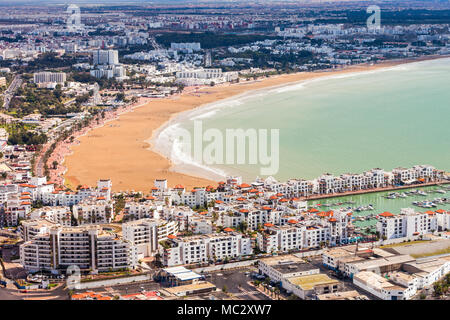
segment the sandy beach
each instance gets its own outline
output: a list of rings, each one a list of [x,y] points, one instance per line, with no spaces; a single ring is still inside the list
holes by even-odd
[[[97,180],[111,178],[114,191],[121,191],[130,190],[148,192],[151,188],[155,179],[167,178],[169,187],[180,184],[188,188],[199,186],[216,185],[214,181],[193,176],[195,172],[190,175],[174,172],[170,160],[151,150],[148,141],[158,129],[180,113],[220,100],[229,98],[249,91],[278,86],[325,76],[356,72],[362,72],[391,67],[405,63],[429,59],[431,57],[422,59],[393,61],[372,65],[360,65],[350,66],[343,69],[317,72],[305,72],[274,76],[254,81],[244,81],[234,84],[225,84],[212,87],[201,87],[196,90],[190,88],[181,94],[161,99],[152,99],[147,103],[120,115],[116,120],[112,120],[100,127],[92,129],[83,135],[77,138],[78,142],[64,147],[70,149],[64,157],[64,166],[66,170],[64,177],[66,185],[73,188],[80,184],[95,185]]]

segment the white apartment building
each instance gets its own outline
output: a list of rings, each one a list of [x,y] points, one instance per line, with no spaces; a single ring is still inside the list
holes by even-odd
[[[44,219],[35,219],[31,220],[27,220],[21,221],[20,231],[22,239],[26,242],[33,239],[38,235],[43,235],[50,232],[50,229],[53,227],[58,226],[58,224],[54,222]]]
[[[96,78],[105,78],[110,79],[114,77],[114,73],[112,69],[95,69],[90,71],[91,76],[92,76]]]
[[[442,209],[439,209],[435,211],[436,213],[438,228],[440,232],[441,231],[450,230],[450,211],[446,211]]]
[[[409,287],[399,284],[393,282],[376,273],[369,271],[363,271],[354,275],[353,279],[353,283],[357,286],[374,295],[383,300],[407,300],[411,298],[417,292],[417,288],[413,285]]]
[[[115,65],[119,64],[118,55],[118,51],[116,50],[96,50],[94,51],[93,52],[93,64],[96,65]]]
[[[395,215],[389,212],[384,212],[379,215],[376,227],[377,232],[379,232],[380,236],[390,239],[406,237],[408,238],[414,236],[427,234],[438,230],[438,220],[435,212],[431,211],[424,213],[415,212],[413,208],[402,209],[400,214]]]
[[[214,192],[207,192],[205,188],[196,188],[189,192],[185,192],[185,188],[179,188],[175,187],[169,191],[170,200],[172,204],[176,205],[183,204],[193,208],[202,206],[205,207],[212,201],[216,200],[220,193]]]
[[[291,250],[297,250],[320,247],[323,245],[333,245],[346,243],[348,236],[348,228],[350,216],[346,211],[336,211],[333,216],[331,212],[325,217],[318,221],[313,220],[301,222],[293,218],[288,218],[286,225],[276,225],[269,223],[264,223],[265,231],[257,233],[257,245],[260,250],[266,252],[287,252]]]
[[[35,235],[32,239],[27,241],[20,246],[20,260],[23,267],[30,271],[48,270],[56,273],[70,266],[74,265],[78,266],[81,270],[94,272],[125,269],[126,268],[135,268],[137,264],[137,251],[135,246],[114,234],[105,232],[99,226],[79,227],[69,227],[53,226],[48,232]]]
[[[123,239],[132,243],[136,246],[138,258],[143,258],[153,256],[158,252],[158,222],[153,219],[141,219],[139,220],[133,221],[122,224],[122,231]]]
[[[417,288],[420,289],[432,286],[435,282],[439,280],[443,277],[450,272],[450,261],[446,259],[440,258],[432,258],[425,258],[419,259],[405,263],[402,267],[403,270],[411,275],[417,279]]]
[[[64,84],[66,81],[66,73],[60,72],[40,72],[38,73],[34,73],[33,76],[34,83],[38,84],[41,83],[51,83]]]
[[[73,214],[74,218],[78,221],[79,225],[88,224],[96,224],[94,223],[106,224],[111,222],[114,216],[114,211],[113,202],[97,198],[96,200],[92,199],[87,199],[73,206]]]
[[[193,70],[180,71],[176,73],[176,82],[181,83],[188,86],[197,85],[208,85],[214,83],[214,84],[228,82],[238,79],[238,72],[222,72],[222,70],[218,68],[216,69],[206,69],[200,68]]]
[[[174,235],[178,234],[180,230],[178,221],[170,221],[159,219],[158,221],[157,219],[158,225],[158,241],[162,241],[167,239],[170,235]]]
[[[88,198],[95,198],[99,200],[111,201],[111,180],[99,180],[97,183],[97,188],[95,189],[85,185],[75,192],[65,192],[61,189],[57,189],[53,191],[53,184],[47,184],[35,186],[36,185],[25,185],[25,188],[21,186],[21,192],[27,191],[33,194],[36,193],[37,199],[42,201],[45,205],[56,206],[68,206],[75,205]]]
[[[301,250],[304,246],[304,235],[306,228],[305,226],[293,226],[289,225],[279,226],[272,226],[267,227],[263,232],[258,232],[257,237],[257,244],[259,249],[264,252],[287,252],[290,250]]]
[[[411,168],[396,168],[392,170],[393,178],[393,183],[397,185],[414,183],[418,181],[425,182],[434,181],[438,179],[442,179],[444,171],[435,169],[433,166],[427,165],[416,165]]]
[[[252,254],[251,242],[250,238],[244,238],[242,234],[234,233],[222,233],[218,234],[185,237],[181,238],[171,237],[161,245],[163,265],[170,266],[184,264],[201,263],[205,263],[211,260],[226,259]]]
[[[19,197],[18,194],[8,194],[7,199],[3,206],[3,207],[0,211],[0,223],[5,226],[10,227],[17,226],[20,219],[26,219],[31,211],[32,201],[28,198],[23,200],[23,196]]]
[[[411,168],[397,168],[388,173],[382,169],[377,168],[358,174],[343,174],[337,177],[330,174],[324,174],[313,180],[291,179],[284,183],[279,183],[268,178],[263,184],[275,192],[281,193],[289,197],[298,197],[309,196],[315,194],[328,194],[370,189],[396,185],[401,185],[415,183],[421,183],[439,180],[444,177],[444,171],[435,169],[434,167],[427,165],[417,165]]]
[[[17,194],[19,190],[18,185],[16,184],[6,184],[0,186],[0,203],[2,203],[6,201],[8,197],[8,195]]]
[[[124,216],[127,217],[127,220],[136,220],[146,218],[153,218],[157,219],[160,218],[159,212],[163,209],[162,205],[156,205],[151,201],[147,201],[143,202],[126,202],[124,209]]]
[[[46,207],[36,209],[30,213],[30,219],[45,219],[52,222],[65,226],[71,226],[71,220],[72,214],[69,207],[65,206],[60,206],[50,207],[46,206]]]
[[[209,234],[213,233],[213,225],[211,219],[195,216],[189,216],[188,219],[189,230],[193,232],[195,234]]]
[[[273,210],[269,207],[264,207],[260,210],[253,208],[247,209],[244,205],[243,207],[232,212],[223,213],[221,216],[222,224],[225,227],[237,228],[242,223],[246,223],[249,230],[257,230],[261,226],[266,223],[278,224],[280,221],[281,212],[279,211]]]
[[[117,65],[100,65],[99,64],[98,69],[91,70],[90,73],[93,77],[100,78],[106,78],[108,79],[113,78],[120,79],[124,79],[126,75],[126,72],[123,66]]]

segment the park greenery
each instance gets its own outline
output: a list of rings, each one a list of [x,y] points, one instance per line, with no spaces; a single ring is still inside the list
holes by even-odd
[[[0,127],[4,128],[9,134],[8,141],[7,143],[10,145],[37,145],[45,143],[47,140],[47,136],[42,133],[32,132],[33,126],[28,125],[19,123],[1,123]]]
[[[259,35],[254,35],[248,34],[244,35],[232,34],[219,34],[211,32],[197,33],[190,32],[192,33],[166,33],[156,36],[156,41],[160,44],[164,45],[165,47],[169,47],[172,42],[178,43],[181,42],[200,42],[202,49],[208,49],[222,47],[226,47],[236,45],[241,45],[250,43],[258,41],[263,41],[267,39],[278,39],[278,37]]]
[[[16,96],[11,101],[10,108],[19,118],[37,112],[45,116],[48,115],[58,115],[82,111],[81,110],[79,105],[65,106],[63,93],[59,84],[54,90],[48,89],[40,89],[33,85],[29,85],[17,90]]]

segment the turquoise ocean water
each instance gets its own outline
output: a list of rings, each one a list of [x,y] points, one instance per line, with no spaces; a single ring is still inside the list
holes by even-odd
[[[441,169],[450,170],[450,58],[401,65],[389,69],[357,74],[336,76],[260,92],[254,95],[223,103],[215,110],[202,117],[204,130],[215,127],[225,133],[226,129],[247,128],[264,129],[280,129],[280,142],[279,171],[274,177],[280,181],[292,178],[314,178],[325,172],[337,175],[345,172],[357,173],[377,167],[387,170],[400,166],[411,166],[417,164],[429,164]],[[248,182],[260,175],[260,165],[216,165],[216,168],[232,174],[240,175]],[[180,126],[192,131],[193,125],[192,120],[185,120]]]
[[[193,132],[193,118],[203,121],[203,129],[216,128],[225,133],[225,129],[280,129],[279,172],[273,176],[281,182],[291,178],[314,178],[325,172],[337,175],[348,172],[357,173],[377,167],[387,170],[400,166],[409,167],[416,164],[429,164],[450,172],[450,59],[446,58],[397,66],[392,68],[350,75],[333,76],[269,90],[219,103],[217,109],[210,109],[200,117],[185,118],[178,126]],[[347,198],[357,203],[351,206],[373,204],[376,210],[361,213],[362,215],[390,210],[397,214],[402,207],[411,207],[411,201],[424,198],[386,199],[378,194],[354,196]],[[260,167],[256,165],[216,165],[214,168],[233,175],[241,175],[245,181],[251,181],[260,174]],[[450,191],[445,195],[433,194],[427,198],[448,197]],[[336,199],[311,202],[336,203]],[[373,225],[373,221],[360,223]]]

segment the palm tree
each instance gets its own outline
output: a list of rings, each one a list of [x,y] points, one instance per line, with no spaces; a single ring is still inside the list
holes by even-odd
[[[280,300],[280,290],[277,286],[275,289],[276,290],[274,290],[278,300]]]

